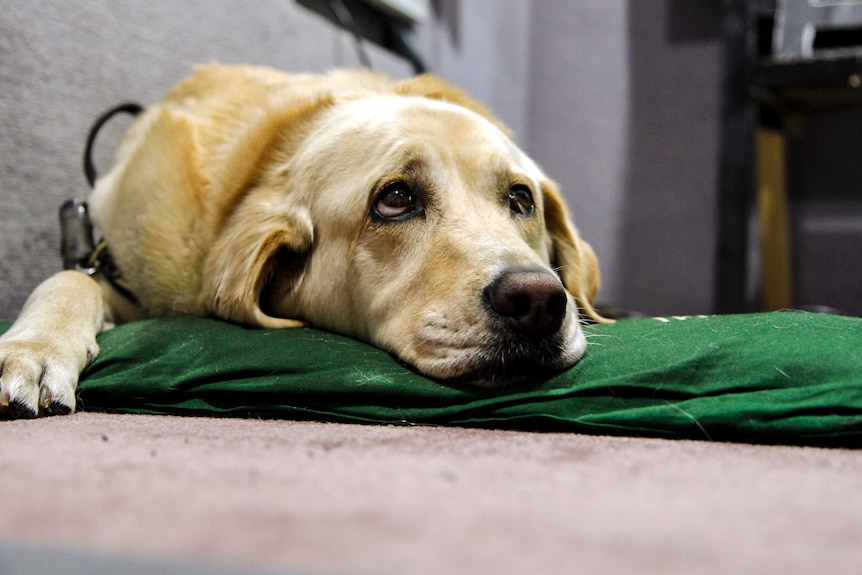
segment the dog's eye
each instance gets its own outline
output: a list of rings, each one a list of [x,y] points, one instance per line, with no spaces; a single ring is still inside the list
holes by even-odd
[[[508,196],[509,208],[514,214],[520,217],[527,217],[532,216],[535,212],[536,206],[531,191],[525,186],[517,185],[511,188]]]
[[[373,208],[376,215],[384,219],[393,220],[404,219],[414,213],[420,213],[423,207],[417,196],[409,186],[403,182],[395,182],[385,186],[377,197]]]

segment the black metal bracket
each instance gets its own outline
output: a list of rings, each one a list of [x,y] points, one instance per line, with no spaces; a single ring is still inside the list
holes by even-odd
[[[428,71],[428,66],[414,44],[413,39],[413,28],[411,23],[394,17],[358,0],[337,0],[349,13],[356,31],[361,37],[382,47],[407,60],[417,75]],[[327,0],[297,0],[298,4],[320,15],[340,27],[345,27],[340,17],[335,13]]]

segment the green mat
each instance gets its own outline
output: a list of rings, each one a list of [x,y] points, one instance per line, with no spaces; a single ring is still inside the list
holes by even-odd
[[[640,319],[587,328],[589,345],[586,357],[572,369],[531,386],[494,390],[449,386],[423,378],[386,353],[351,339],[311,329],[259,330],[207,319],[185,317],[150,320],[120,326],[100,336],[101,355],[85,373],[79,388],[79,408],[87,411],[305,419],[375,423],[455,425],[752,442],[862,447],[862,319],[792,312],[751,315]]]

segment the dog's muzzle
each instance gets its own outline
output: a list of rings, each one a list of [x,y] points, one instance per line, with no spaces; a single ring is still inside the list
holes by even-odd
[[[544,268],[512,268],[505,270],[484,288],[482,295],[485,308],[494,337],[475,361],[475,367],[450,381],[488,387],[501,387],[539,381],[572,364],[575,360],[566,359],[566,337],[564,325],[568,311],[568,295],[557,276]]]

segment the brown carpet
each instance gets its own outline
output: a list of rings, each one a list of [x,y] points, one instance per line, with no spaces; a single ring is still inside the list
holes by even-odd
[[[298,422],[83,414],[30,421],[0,422],[0,489],[3,497],[0,542],[92,553],[319,573],[387,574],[528,573],[859,573],[862,565],[862,451],[853,451],[425,427],[390,427]]]

